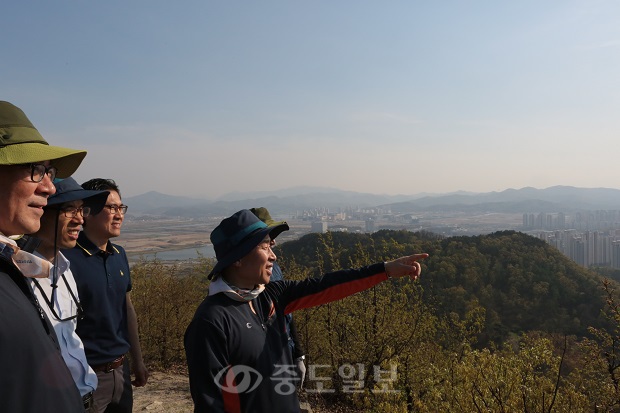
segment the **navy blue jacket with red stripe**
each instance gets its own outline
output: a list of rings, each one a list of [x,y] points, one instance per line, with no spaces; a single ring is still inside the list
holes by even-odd
[[[285,315],[297,310],[331,302],[367,289],[387,279],[383,262],[358,269],[348,269],[301,281],[282,280],[267,284],[265,290],[252,302],[257,314],[253,313],[248,303],[235,301],[222,293],[209,296],[201,303],[185,333],[185,348],[189,370],[190,388],[196,413],[210,412],[247,413],[277,412],[281,413],[300,412],[299,403],[296,393],[294,364],[287,343]]]

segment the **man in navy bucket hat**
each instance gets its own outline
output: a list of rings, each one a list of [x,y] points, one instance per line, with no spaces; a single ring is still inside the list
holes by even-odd
[[[97,386],[97,375],[88,364],[81,339],[76,332],[77,323],[83,312],[78,295],[77,287],[67,259],[59,249],[74,248],[85,217],[93,211],[98,211],[102,209],[107,199],[109,191],[95,191],[83,189],[72,177],[62,180],[55,180],[56,193],[48,199],[41,221],[41,228],[34,235],[40,242],[34,253],[52,264],[49,277],[40,279],[30,279],[31,288],[54,328],[58,337],[62,355],[81,394],[86,412],[96,412],[93,402],[93,393]]]
[[[218,262],[208,276],[212,281],[208,295],[200,305],[186,331],[184,341],[195,413],[210,412],[263,412],[296,413],[300,411],[295,385],[297,377],[288,342],[284,316],[299,309],[312,307],[337,300],[367,289],[387,279],[408,276],[417,279],[421,273],[420,261],[429,254],[416,254],[356,269],[348,269],[301,281],[283,280],[270,282],[276,257],[271,248],[274,244],[273,240],[289,226],[284,223],[270,227],[246,208],[223,220],[210,234]]]

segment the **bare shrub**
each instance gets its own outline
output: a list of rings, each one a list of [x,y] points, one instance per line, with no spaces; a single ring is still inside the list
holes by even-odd
[[[156,259],[151,261],[141,261],[132,267],[132,300],[137,314],[143,358],[149,367],[155,369],[168,369],[172,367],[178,367],[185,368],[185,356],[183,344],[183,338],[186,327],[190,322],[198,305],[206,296],[208,284],[205,280],[204,263],[182,267],[177,264],[168,265]]]

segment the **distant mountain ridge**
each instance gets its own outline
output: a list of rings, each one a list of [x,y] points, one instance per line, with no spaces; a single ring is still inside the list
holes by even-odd
[[[520,189],[508,189],[500,192],[474,193],[457,192],[448,194],[382,195],[339,190],[332,188],[300,187],[275,192],[231,193],[215,201],[210,201],[188,197],[168,195],[153,191],[140,195],[126,198],[125,202],[129,205],[131,214],[141,214],[190,217],[217,216],[229,215],[240,209],[258,206],[267,206],[274,215],[284,215],[299,211],[321,208],[328,208],[333,211],[344,208],[366,208],[381,207],[390,210],[394,213],[410,213],[422,210],[453,211],[471,211],[527,213],[591,210],[620,210],[620,190],[608,188],[581,188],[569,186],[554,186],[543,189],[528,187]]]

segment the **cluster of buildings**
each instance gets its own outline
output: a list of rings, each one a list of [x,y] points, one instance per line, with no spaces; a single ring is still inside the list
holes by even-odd
[[[581,232],[572,229],[570,230],[545,231],[538,234],[539,238],[554,246],[565,255],[577,263],[585,267],[595,266],[610,267],[616,269],[620,269],[620,229],[614,229],[606,231],[589,231]]]
[[[554,230],[575,229],[581,231],[608,230],[620,228],[620,210],[598,210],[594,211],[579,211],[569,216],[562,212],[555,213],[523,214],[523,230]]]
[[[371,233],[390,225],[395,224],[405,227],[418,223],[419,219],[415,216],[411,214],[393,214],[390,208],[373,207],[371,208],[353,207],[347,207],[334,212],[328,208],[317,208],[298,212],[292,216],[293,219],[310,222],[310,232],[323,233],[328,231],[337,232],[360,232]]]
[[[527,232],[537,231],[537,236],[555,247],[565,255],[577,263],[585,267],[596,266],[609,267],[620,270],[620,210],[598,210],[596,211],[582,211],[569,215],[560,212],[556,213],[523,214],[523,230]]]

